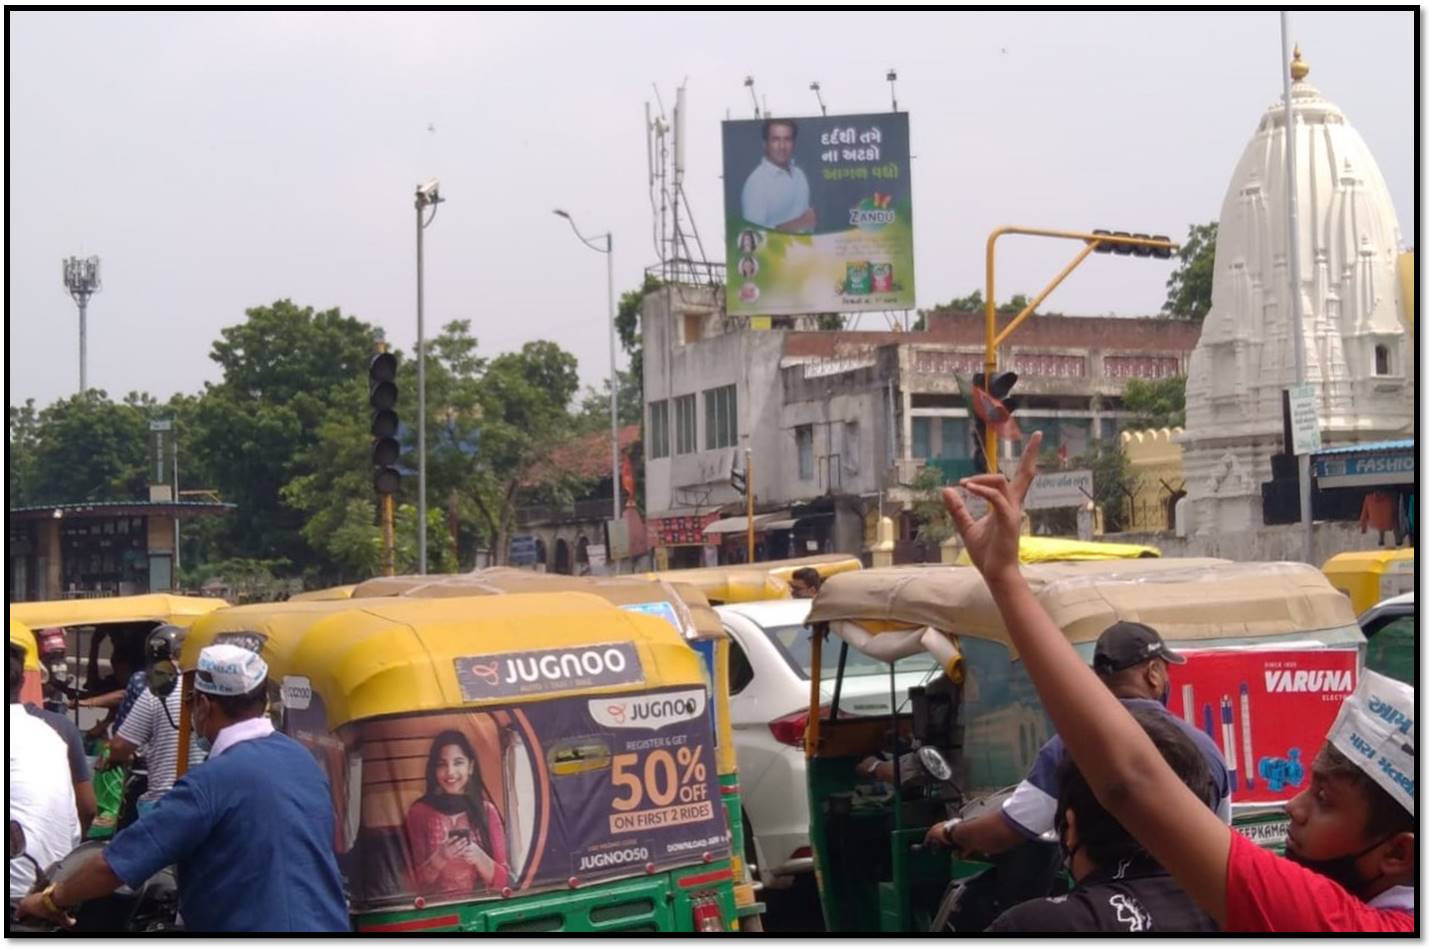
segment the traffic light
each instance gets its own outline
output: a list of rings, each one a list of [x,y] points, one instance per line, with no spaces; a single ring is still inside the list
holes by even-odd
[[[397,438],[398,419],[395,409],[398,398],[396,383],[397,360],[394,354],[383,351],[372,358],[369,369],[369,403],[372,410],[371,420],[373,479],[374,488],[381,495],[395,495],[399,486],[399,473],[396,467],[401,452]]]
[[[1095,253],[1106,254],[1130,255],[1138,257],[1150,257],[1160,259],[1172,258],[1175,248],[1168,246],[1159,247],[1110,241],[1102,241],[1095,249]],[[1094,229],[1091,233],[1115,238],[1128,238],[1155,241],[1170,242],[1169,236]]]
[[[982,391],[998,402],[998,411],[1003,412],[1007,419],[1013,415],[1017,407],[1018,398],[1010,395],[1018,379],[1018,374],[1013,371],[1002,371],[993,377],[990,386],[986,387],[986,375],[982,372],[975,374],[972,381],[974,390]],[[986,451],[986,442],[988,426],[987,418],[976,406],[980,394],[973,391],[968,399],[969,415],[972,422],[972,435],[974,443],[973,460],[978,474],[990,471]],[[999,430],[1005,428],[998,420],[990,420]]]

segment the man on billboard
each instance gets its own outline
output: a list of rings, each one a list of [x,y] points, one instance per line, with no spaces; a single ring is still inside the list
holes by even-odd
[[[809,184],[803,171],[793,161],[797,130],[796,121],[788,119],[769,119],[763,123],[764,156],[759,164],[748,176],[741,192],[741,205],[743,218],[764,228],[793,233],[811,233],[815,229],[816,217],[812,208]]]

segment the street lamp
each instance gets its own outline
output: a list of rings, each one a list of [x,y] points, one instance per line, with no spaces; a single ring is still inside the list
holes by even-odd
[[[426,574],[427,567],[426,494],[426,424],[425,349],[423,327],[423,232],[436,215],[436,205],[444,200],[439,196],[439,181],[434,177],[416,188],[415,192],[417,268],[417,338],[418,360],[418,540],[419,574]],[[426,223],[423,219],[423,210],[430,205],[434,208]]]
[[[87,258],[69,257],[62,262],[64,284],[77,304],[79,312],[79,374],[80,394],[86,392],[87,385],[86,374],[86,315],[88,299],[100,288],[100,260],[98,256],[92,256]]]
[[[567,220],[574,233],[587,247],[607,256],[607,288],[609,324],[608,328],[610,367],[611,461],[612,469],[613,521],[621,517],[618,431],[618,383],[615,352],[616,316],[613,297],[613,274],[612,233],[608,231],[600,237],[605,238],[605,249],[581,233],[569,213],[560,209],[553,209],[555,214]]]

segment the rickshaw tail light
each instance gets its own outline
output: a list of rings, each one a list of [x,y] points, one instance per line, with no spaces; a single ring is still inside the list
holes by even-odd
[[[808,719],[808,710],[804,708],[770,722],[769,727],[774,737],[781,743],[799,748],[804,747],[804,740]],[[819,711],[822,717],[829,715],[829,706],[822,706]]]
[[[693,896],[692,907],[693,925],[694,931],[704,933],[723,933],[720,905],[716,896],[709,893]]]

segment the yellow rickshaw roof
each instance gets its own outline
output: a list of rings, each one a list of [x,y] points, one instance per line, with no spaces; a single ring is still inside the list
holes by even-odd
[[[1345,552],[1332,556],[1322,566],[1323,572],[1358,572],[1384,568],[1392,562],[1415,561],[1415,548],[1407,547],[1396,549],[1377,549]]]
[[[325,601],[346,600],[350,598],[356,586],[349,584],[303,592],[291,596],[288,600],[293,601]]]
[[[486,596],[501,594],[575,591],[595,594],[618,606],[660,602],[669,602],[681,617],[683,604],[695,633],[701,639],[725,638],[724,628],[704,594],[696,586],[651,580],[641,575],[595,576],[583,577],[542,573],[508,567],[494,567],[463,574],[429,575],[371,579],[356,586],[354,597],[396,596],[423,598]]]
[[[1088,541],[1040,536],[1022,536],[1020,540],[1019,555],[1022,564],[1032,564],[1056,561],[1074,561],[1107,560],[1160,557],[1162,553],[1157,547],[1144,545]],[[967,566],[971,564],[968,552],[962,548],[956,560],[955,565]]]
[[[9,641],[19,645],[25,649],[24,670],[40,671],[41,667],[38,657],[38,645],[35,637],[30,628],[11,617],[9,621]]]
[[[1172,642],[1286,635],[1336,628],[1356,623],[1347,598],[1335,590],[1319,570],[1302,563],[1238,563],[1217,559],[1157,559],[1120,561],[1051,563],[1021,566],[1021,571],[1042,605],[1073,644],[1094,641],[1105,628],[1119,619],[1146,622]],[[876,635],[888,630],[931,627],[948,634],[997,641],[1016,653],[1000,614],[982,577],[974,567],[907,566],[839,575],[827,581],[814,600],[809,621],[854,621]]]
[[[25,602],[14,602],[9,605],[10,618],[19,620],[32,628],[81,626],[152,621],[187,626],[197,618],[221,608],[228,607],[228,602],[222,599],[164,594],[146,594],[116,597]]]
[[[526,700],[576,695],[596,695],[654,687],[704,683],[701,658],[665,620],[617,608],[611,602],[590,593],[560,592],[448,598],[367,598],[338,602],[286,602],[236,607],[214,612],[195,623],[184,643],[181,663],[192,668],[200,650],[225,634],[248,632],[264,636],[261,651],[275,683],[291,676],[304,677],[323,701],[330,727],[377,716],[478,706],[505,706]],[[455,665],[462,657],[579,647],[616,642],[632,643],[641,661],[645,680],[639,685],[585,688],[478,702],[464,700]]]

